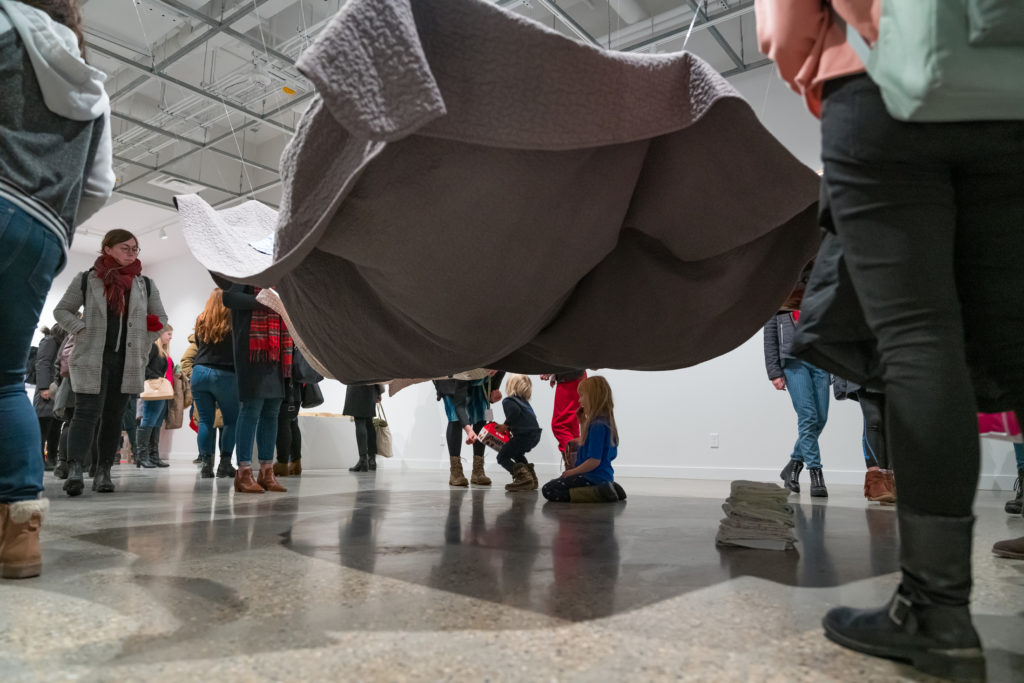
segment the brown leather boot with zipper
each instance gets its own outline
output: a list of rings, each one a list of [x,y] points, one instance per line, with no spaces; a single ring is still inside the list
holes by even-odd
[[[0,504],[0,563],[3,579],[20,579],[34,577],[40,575],[42,566],[39,536],[42,521],[50,503],[46,499]]]
[[[450,457],[450,474],[449,485],[452,486],[468,487],[469,483],[464,475],[461,458],[457,457]]]
[[[492,485],[492,480],[485,474],[484,467],[484,456],[474,456],[473,461],[473,468],[470,481],[473,485],[488,486]]]
[[[276,479],[272,463],[266,463],[260,465],[259,473],[256,481],[257,485],[261,486],[264,490],[276,492],[286,492],[287,488],[280,484]]]
[[[258,484],[254,478],[251,466],[243,466],[240,464],[236,471],[234,482],[234,487],[236,492],[245,493],[264,493],[263,487]]]

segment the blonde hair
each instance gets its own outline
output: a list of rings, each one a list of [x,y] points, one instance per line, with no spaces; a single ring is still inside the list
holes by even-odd
[[[617,428],[614,416],[614,403],[610,385],[602,375],[585,378],[578,386],[578,392],[581,397],[586,396],[589,410],[584,416],[581,428],[581,438],[582,442],[586,441],[590,425],[595,419],[602,418],[606,419],[609,423],[613,445],[618,445],[618,437]]]
[[[169,347],[163,343],[162,336],[165,332],[174,331],[170,324],[165,324],[163,328],[159,332],[154,344],[157,348],[162,358],[167,358],[169,355]]]
[[[520,374],[511,374],[506,381],[506,395],[511,396],[518,397],[528,402],[532,395],[532,382],[528,376]]]
[[[209,344],[219,343],[231,334],[231,320],[230,311],[223,305],[223,290],[216,287],[210,294],[203,310],[197,318],[195,325],[195,338],[199,341]]]

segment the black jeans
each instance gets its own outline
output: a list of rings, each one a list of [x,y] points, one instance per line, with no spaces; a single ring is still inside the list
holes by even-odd
[[[284,464],[301,459],[301,435],[298,423],[299,404],[285,401],[282,405],[279,415],[277,439],[277,462]]]
[[[571,502],[570,489],[581,487],[594,486],[584,475],[576,475],[569,477],[561,477],[547,482],[542,488],[542,494],[546,500],[554,502]]]
[[[886,448],[884,424],[885,406],[885,394],[867,391],[862,389],[857,392],[863,418],[863,445],[866,467],[878,467],[882,469],[890,469]]]
[[[56,418],[52,416],[38,418],[42,440],[41,444],[45,457],[46,461],[52,463],[56,462],[59,446],[59,441],[62,422]]]
[[[124,357],[112,354],[105,354],[101,376],[101,386],[99,394],[76,393],[74,414],[71,421],[68,445],[68,460],[87,464],[98,425],[99,435],[97,440],[98,464],[102,467],[111,466],[120,436],[122,419],[128,395],[120,392],[122,380]]]
[[[538,445],[542,434],[539,430],[535,432],[526,432],[519,435],[513,435],[509,442],[502,447],[497,456],[497,462],[511,474],[513,471],[513,463],[529,464],[525,454]]]
[[[354,419],[358,452],[360,456],[372,455],[376,455],[377,449],[376,432],[372,422],[373,418],[362,418],[358,417]]]
[[[976,402],[967,360],[968,349],[973,349],[972,364],[979,364],[1013,394],[1013,405],[1024,408],[1024,233],[1024,122],[904,123],[889,117],[874,82],[865,76],[828,82],[822,116],[824,179],[836,232],[842,244],[851,278],[867,322],[876,339],[884,370],[888,451],[898,479],[901,505],[926,514],[959,517],[970,515],[979,472]]]

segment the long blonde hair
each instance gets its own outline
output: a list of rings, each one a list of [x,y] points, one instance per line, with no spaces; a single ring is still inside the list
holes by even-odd
[[[609,423],[613,445],[618,445],[618,434],[614,414],[614,403],[610,385],[602,375],[585,378],[578,386],[578,392],[581,397],[586,396],[589,409],[583,417],[583,422],[581,426],[581,441],[586,442],[590,425],[597,419],[602,418],[606,419]]]
[[[159,332],[158,336],[154,342],[154,344],[157,348],[162,358],[169,358],[169,345],[163,343],[162,337],[165,332],[173,331],[171,324],[165,324],[163,328]]]
[[[195,325],[195,339],[204,343],[213,344],[223,341],[231,332],[231,320],[230,311],[223,305],[223,290],[216,287],[210,294],[202,312],[197,317]]]

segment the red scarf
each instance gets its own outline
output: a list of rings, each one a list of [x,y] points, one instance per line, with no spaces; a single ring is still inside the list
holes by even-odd
[[[109,309],[120,316],[125,314],[127,296],[135,278],[141,274],[142,265],[141,261],[137,259],[127,266],[122,266],[112,257],[108,255],[102,255],[95,260],[94,269],[97,277],[103,281],[104,293]]]
[[[282,369],[283,377],[290,378],[292,373],[293,342],[280,315],[265,307],[253,310],[249,333],[249,354],[250,362],[263,364],[280,363]],[[260,292],[260,288],[254,288],[254,296]]]

